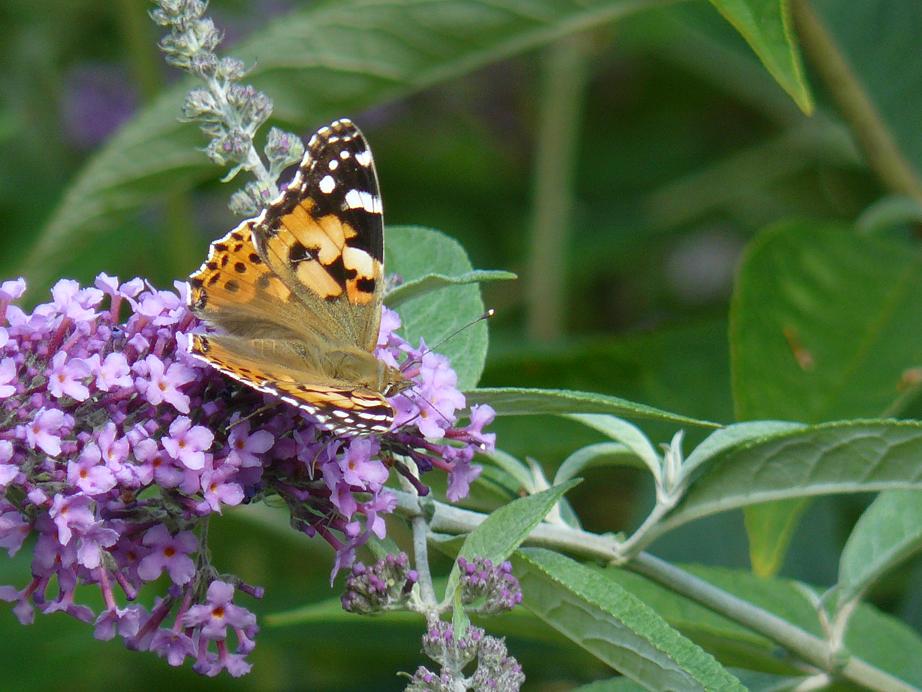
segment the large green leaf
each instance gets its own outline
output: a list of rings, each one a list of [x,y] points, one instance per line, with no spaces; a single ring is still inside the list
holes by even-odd
[[[717,428],[719,424],[695,419],[611,396],[593,393],[553,389],[507,388],[482,388],[466,392],[470,403],[486,403],[496,409],[498,415],[519,415],[604,413],[631,418],[647,418],[684,424],[700,427]]]
[[[722,15],[734,26],[753,49],[769,72],[806,114],[813,112],[813,100],[805,78],[798,48],[791,26],[791,19],[787,0],[710,0]]]
[[[471,283],[444,287],[437,291],[420,294],[401,303],[398,311],[402,320],[401,333],[414,347],[422,337],[429,347],[434,347],[461,327],[484,313],[484,306],[478,284]],[[387,230],[386,256],[385,261],[388,273],[395,273],[410,282],[432,273],[451,275],[472,272],[471,264],[464,249],[454,240],[434,230],[416,227],[392,227]],[[483,369],[488,343],[487,324],[482,321],[465,329],[438,346],[438,351],[448,356],[458,376],[458,385],[462,390],[475,386]]]
[[[871,584],[886,572],[922,548],[922,493],[909,491],[896,491],[881,494],[864,512],[855,526],[844,547],[839,566],[838,596],[839,602],[846,602],[858,596]]]
[[[746,420],[772,418],[811,422],[892,413],[906,388],[905,373],[922,362],[922,255],[906,244],[858,235],[846,226],[804,222],[783,223],[762,233],[746,252],[733,297],[730,328],[734,394],[739,418]]]
[[[349,115],[436,84],[575,31],[587,29],[644,8],[661,4],[663,0],[521,0],[512,4],[482,2],[478,0],[422,0],[415,2],[380,2],[376,0],[341,0],[309,4],[272,23],[232,51],[252,67],[246,79],[274,99],[277,120],[303,130],[333,117]],[[35,287],[46,282],[65,258],[95,235],[104,232],[112,215],[137,209],[169,191],[185,189],[206,178],[216,178],[220,173],[199,151],[206,141],[194,125],[177,123],[182,101],[192,82],[185,81],[173,87],[118,132],[81,171],[42,230],[22,268]]]
[[[658,534],[700,517],[757,503],[835,493],[868,492],[895,489],[922,489],[922,422],[885,421],[848,421],[794,429],[722,451],[711,460],[708,472],[693,483],[682,502],[653,532]]]
[[[713,657],[685,638],[642,602],[594,570],[557,553],[541,549],[525,549],[516,553],[514,561],[515,571],[522,585],[525,606],[554,628],[623,674],[649,689],[714,690],[745,689]]]
[[[745,420],[771,418],[817,422],[831,419],[874,416],[895,412],[907,399],[907,373],[922,360],[922,314],[916,308],[922,298],[922,256],[904,244],[859,235],[846,226],[792,221],[764,231],[748,249],[740,270],[731,307],[730,337],[734,395],[738,417]],[[771,573],[780,567],[791,532],[806,505],[799,501],[746,509],[752,564],[761,573]]]
[[[477,557],[487,558],[496,564],[506,560],[544,518],[564,495],[568,491],[580,483],[580,479],[573,479],[538,493],[517,499],[492,512],[476,529],[469,534],[461,548],[458,556],[470,560]],[[456,560],[451,572],[446,589],[446,601],[453,594],[459,578],[460,571]]]

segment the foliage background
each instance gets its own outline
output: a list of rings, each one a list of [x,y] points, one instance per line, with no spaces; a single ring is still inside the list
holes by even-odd
[[[714,8],[734,2],[600,2],[597,20],[567,23],[568,2],[425,2],[431,31],[375,31],[375,14],[340,12],[366,42],[345,31],[332,31],[314,46],[291,46],[266,39],[292,16],[307,16],[325,3],[222,0],[211,11],[227,32],[226,51],[256,60],[256,82],[276,100],[281,121],[305,136],[331,117],[347,115],[359,122],[374,146],[389,224],[418,224],[441,229],[464,244],[477,268],[515,270],[521,282],[485,285],[485,301],[497,309],[483,385],[562,387],[607,393],[707,420],[772,417],[817,421],[881,414],[858,403],[816,407],[791,384],[774,410],[734,397],[727,323],[735,271],[745,247],[770,224],[789,224],[770,233],[809,238],[821,219],[831,239],[814,247],[820,258],[850,256],[854,272],[875,269],[839,239],[855,223],[903,241],[919,228],[918,205],[889,196],[899,188],[870,169],[819,76],[807,69],[817,109],[809,118],[761,65],[756,54]],[[192,125],[176,126],[177,102],[157,97],[178,78],[160,62],[146,4],[137,0],[6,0],[0,8],[6,39],[0,47],[0,266],[4,277],[27,271],[37,295],[57,276],[89,280],[99,272],[144,276],[163,286],[197,267],[208,243],[233,223],[219,175],[193,147],[205,141]],[[7,612],[0,617],[1,663],[8,689],[41,689],[49,686],[206,689],[402,689],[393,672],[418,665],[420,622],[318,616],[310,625],[263,628],[249,678],[212,682],[111,642],[94,642],[87,628],[61,616],[43,617],[24,629]],[[922,163],[918,113],[922,104],[922,8],[911,0],[813,1],[910,166]],[[331,598],[328,553],[279,524],[273,512],[244,510],[211,524],[216,563],[267,589],[260,616]],[[779,574],[824,586],[835,582],[839,550],[869,497],[848,496],[814,501],[793,537]],[[552,634],[537,635],[527,621],[513,618],[491,628],[509,635],[510,649],[524,665],[531,689],[567,689],[610,674],[600,662]],[[591,531],[630,529],[644,516],[651,493],[643,474],[627,469],[595,471],[569,498]],[[678,529],[652,546],[653,554],[677,561],[748,569],[751,561],[741,512],[732,512]],[[577,447],[599,439],[573,422],[514,416],[497,421],[500,447],[553,468]],[[916,629],[922,628],[922,601],[907,585],[918,581],[922,563],[913,559],[875,588],[870,600]],[[90,159],[116,130],[153,102],[154,121],[176,133],[93,164]],[[850,272],[815,307],[850,340],[849,319],[865,295],[847,295]],[[102,183],[101,207],[93,208],[75,181],[89,163]],[[401,41],[427,55],[433,69],[399,73]],[[501,10],[527,39],[507,41],[483,28]],[[911,289],[894,328],[917,334],[922,328]],[[0,560],[0,583],[19,583],[29,569],[24,559]],[[763,275],[764,282],[796,287],[783,262]],[[675,430],[659,422],[641,426],[653,439],[667,441]],[[145,161],[144,175],[123,184],[124,162]],[[295,72],[302,79],[285,80],[286,59],[308,66]],[[893,412],[913,414],[912,387]],[[878,263],[885,276],[904,256],[887,256]],[[452,62],[444,55],[473,46],[474,56]],[[880,353],[877,361],[918,359],[912,354]],[[788,84],[805,107],[812,93]],[[441,37],[444,26],[475,28]],[[877,304],[868,304],[869,321],[879,316]]]

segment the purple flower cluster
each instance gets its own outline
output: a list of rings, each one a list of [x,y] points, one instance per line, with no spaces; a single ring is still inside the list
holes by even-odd
[[[233,675],[246,674],[257,628],[253,614],[232,602],[236,589],[258,598],[261,590],[219,573],[209,564],[201,519],[229,507],[275,495],[288,505],[294,527],[327,540],[338,551],[335,570],[353,564],[355,549],[371,535],[385,536],[384,516],[395,508],[395,497],[384,488],[392,467],[424,489],[404,461],[410,457],[422,472],[436,466],[449,474],[452,498],[462,497],[479,470],[470,463],[475,450],[491,447],[494,438],[482,431],[494,414],[488,407],[473,407],[467,427],[454,426],[464,402],[446,358],[411,347],[392,332],[400,325],[395,313],[384,314],[379,355],[393,363],[412,361],[414,388],[425,398],[415,402],[412,389],[393,402],[400,412],[394,431],[386,436],[340,439],[321,431],[299,410],[230,381],[187,355],[187,336],[198,324],[186,307],[185,285],[177,281],[176,292],[155,290],[138,278],[124,283],[102,273],[91,288],[63,279],[52,288],[52,301],[27,312],[15,303],[26,291],[23,279],[0,283],[0,546],[13,555],[33,536],[32,580],[22,588],[0,587],[0,599],[10,601],[21,623],[32,622],[35,607],[44,613],[63,611],[94,625],[97,638],[122,637],[130,648],[154,651],[175,666],[192,657],[196,671],[212,676],[225,669]],[[77,585],[96,585],[106,607],[100,614],[76,602]],[[134,602],[142,584],[165,580],[164,595],[150,608]]]
[[[405,604],[414,585],[418,579],[418,573],[410,568],[409,559],[405,552],[396,554],[388,554],[369,568],[361,562],[355,563],[345,585],[345,590],[341,598],[342,608],[348,612],[360,614],[371,614],[398,607]]]
[[[462,636],[456,639],[452,623],[433,618],[423,639],[423,650],[428,657],[440,664],[440,673],[435,673],[422,666],[417,669],[406,688],[407,692],[453,692],[457,690],[493,690],[504,692],[516,692],[524,683],[525,677],[519,662],[509,655],[503,639],[486,635],[483,629],[470,625]],[[476,659],[478,668],[467,678],[463,673],[463,669]]]
[[[471,562],[460,556],[458,562],[460,573],[459,585],[462,603],[466,606],[470,606],[469,610],[483,614],[496,614],[510,610],[522,602],[522,591],[518,580],[512,573],[512,565],[508,560],[496,566],[487,558],[477,557]]]

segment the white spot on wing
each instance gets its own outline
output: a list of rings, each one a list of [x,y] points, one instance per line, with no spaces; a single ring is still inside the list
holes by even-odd
[[[356,160],[358,164],[364,167],[368,167],[371,163],[372,159],[370,151],[366,149],[356,154]]]
[[[336,183],[332,176],[326,174],[319,182],[319,187],[321,191],[325,194],[329,194],[336,188]]]
[[[343,250],[342,256],[344,266],[348,269],[355,270],[360,277],[374,277],[375,264],[373,258],[364,250],[357,248],[346,246]]]
[[[350,158],[351,153],[347,150],[344,150],[340,152],[340,158],[344,160]]]
[[[382,214],[382,208],[381,201],[379,197],[368,192],[352,189],[346,194],[345,199],[346,204],[349,209],[363,209],[368,212],[374,214]]]
[[[328,164],[328,167],[330,171],[335,171],[338,167],[339,163],[340,162],[335,159],[331,159]]]

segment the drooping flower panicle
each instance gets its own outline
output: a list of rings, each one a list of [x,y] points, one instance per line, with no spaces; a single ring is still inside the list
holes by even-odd
[[[122,637],[130,648],[154,651],[175,666],[192,657],[199,673],[243,675],[257,630],[253,614],[232,602],[237,590],[256,596],[260,590],[218,572],[208,561],[201,519],[239,504],[277,495],[287,504],[295,527],[328,541],[337,551],[336,569],[352,565],[355,549],[371,536],[385,536],[384,518],[397,503],[385,485],[393,468],[421,484],[407,465],[410,458],[421,472],[435,467],[449,473],[451,494],[460,498],[479,470],[470,463],[475,451],[489,448],[494,440],[482,429],[493,417],[488,407],[475,407],[467,427],[456,427],[456,415],[465,405],[446,359],[410,345],[394,333],[400,318],[387,311],[378,356],[413,367],[414,388],[427,396],[414,401],[412,389],[393,402],[401,411],[396,430],[382,437],[341,439],[320,431],[303,412],[233,382],[186,355],[187,335],[198,326],[185,305],[185,284],[177,282],[175,292],[155,290],[138,279],[123,283],[102,273],[91,288],[63,279],[52,288],[53,300],[27,312],[15,303],[26,291],[23,279],[0,283],[0,546],[15,555],[30,535],[35,536],[31,581],[21,588],[1,587],[0,599],[12,602],[19,621],[31,623],[36,608],[44,613],[62,611],[94,625],[97,638]],[[99,614],[76,602],[77,586],[90,584],[100,589],[105,607]],[[168,583],[163,596],[151,607],[132,603],[144,582]]]

